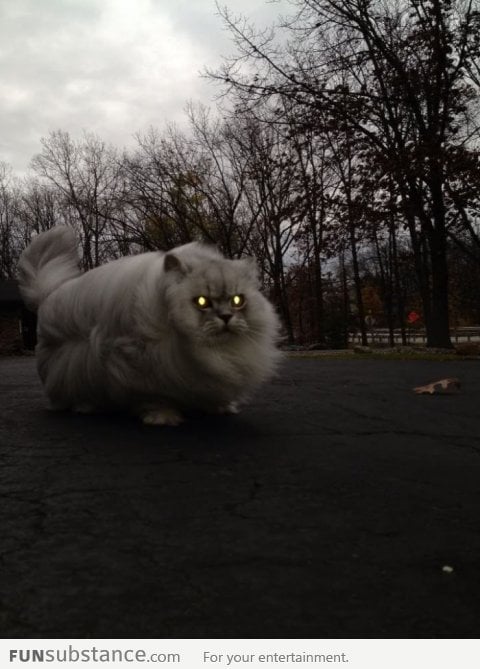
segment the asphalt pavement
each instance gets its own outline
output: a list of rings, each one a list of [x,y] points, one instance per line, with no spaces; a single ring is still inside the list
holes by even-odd
[[[480,614],[480,361],[439,362],[302,359],[287,359],[278,378],[261,390],[256,401],[237,416],[196,416],[178,428],[147,427],[124,415],[83,416],[48,411],[32,358],[0,358],[0,629],[2,638],[460,638],[478,637]],[[461,394],[450,396],[415,396],[412,387],[455,375],[462,381]]]

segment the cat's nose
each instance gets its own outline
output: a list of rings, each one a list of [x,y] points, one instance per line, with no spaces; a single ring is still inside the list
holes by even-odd
[[[219,314],[219,318],[220,318],[225,322],[223,323],[228,324],[231,318],[232,318],[232,314],[226,313],[222,313],[224,314]]]

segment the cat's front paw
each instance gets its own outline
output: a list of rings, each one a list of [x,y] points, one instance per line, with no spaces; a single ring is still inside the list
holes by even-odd
[[[141,415],[142,421],[145,425],[166,426],[179,426],[183,421],[183,417],[176,409],[165,407],[147,411]]]

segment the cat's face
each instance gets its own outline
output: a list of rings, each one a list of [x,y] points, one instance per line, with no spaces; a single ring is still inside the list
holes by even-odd
[[[169,254],[165,266],[168,285],[167,294],[169,315],[177,329],[183,334],[198,343],[209,346],[223,345],[242,337],[254,336],[262,329],[266,299],[258,291],[257,273],[254,263],[249,260],[229,260],[217,255],[208,258],[192,257],[185,259]]]
[[[213,286],[205,284],[199,294],[191,297],[191,303],[195,312],[195,316],[201,336],[207,342],[227,338],[232,334],[239,334],[244,332],[249,328],[246,316],[248,307],[248,301],[245,294],[239,290],[230,290],[226,289],[218,290]]]

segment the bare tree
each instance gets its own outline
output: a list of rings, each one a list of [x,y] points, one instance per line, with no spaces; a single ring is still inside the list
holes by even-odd
[[[115,219],[121,186],[119,161],[114,149],[92,134],[85,133],[81,141],[74,141],[66,131],[55,131],[42,140],[42,151],[32,159],[32,167],[40,179],[53,186],[63,210],[64,220],[78,227],[82,240],[84,266],[89,269],[98,265],[110,256],[109,224]]]
[[[222,13],[239,50],[239,56],[211,75],[220,80],[247,106],[254,107],[267,98],[285,97],[314,122],[320,113],[338,127],[351,128],[364,140],[363,158],[366,167],[377,172],[378,177],[388,173],[394,178],[414,253],[426,324],[428,345],[449,347],[447,239],[449,218],[448,183],[451,165],[460,144],[466,149],[465,139],[460,139],[459,129],[471,125],[472,107],[478,99],[475,77],[480,46],[477,38],[480,27],[480,18],[472,0],[400,0],[394,3],[370,0],[303,0],[297,3],[299,14],[284,26],[293,37],[286,47],[279,48],[272,34],[258,33],[244,22],[235,19],[224,9]],[[477,134],[474,127],[469,136]]]
[[[5,163],[0,163],[0,278],[13,278],[15,273],[15,265],[20,250],[16,232],[16,220],[18,201],[18,193],[14,183],[10,167]]]

